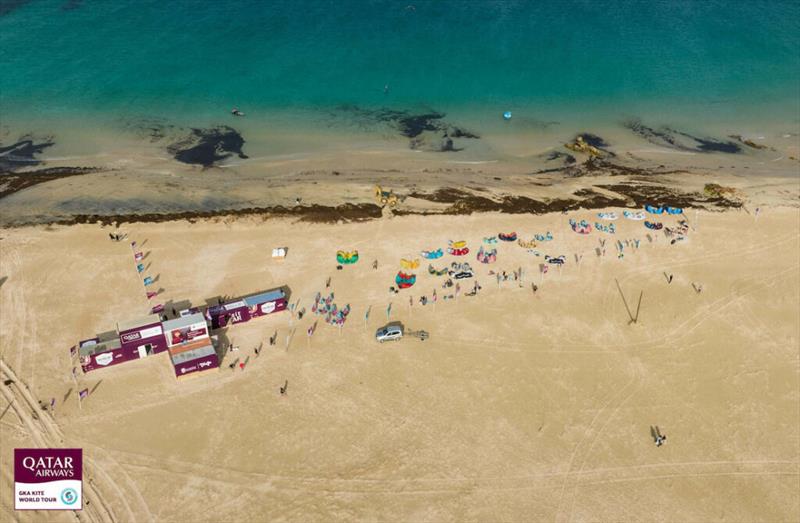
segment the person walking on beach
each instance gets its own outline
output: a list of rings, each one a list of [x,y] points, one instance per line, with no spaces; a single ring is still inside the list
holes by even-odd
[[[372,266],[374,270],[377,270],[378,268],[378,261],[377,259],[373,261]]]
[[[282,396],[285,396],[287,392],[288,386],[288,380],[286,380],[284,385],[279,389]]]

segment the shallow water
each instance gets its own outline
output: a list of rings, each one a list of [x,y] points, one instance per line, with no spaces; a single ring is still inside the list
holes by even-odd
[[[21,131],[26,122],[82,121],[86,126],[144,116],[160,116],[190,126],[231,119],[228,112],[234,104],[249,114],[246,127],[317,128],[333,108],[347,103],[362,107],[433,108],[502,133],[502,111],[511,110],[520,124],[578,120],[616,121],[630,114],[713,123],[760,120],[797,125],[800,118],[800,35],[798,2],[661,1],[591,2],[509,2],[414,1],[332,2],[314,0],[203,2],[32,0],[0,16],[0,54],[4,68],[0,80],[0,108],[6,127]]]

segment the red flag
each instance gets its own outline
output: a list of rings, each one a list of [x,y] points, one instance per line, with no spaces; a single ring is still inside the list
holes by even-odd
[[[307,331],[307,334],[310,338],[314,332],[314,327],[313,325],[309,327]]]
[[[545,274],[548,272],[548,267],[547,265],[543,265],[542,268],[542,273]]]
[[[132,241],[130,245],[131,245],[132,249],[136,247],[137,243],[136,241]]]

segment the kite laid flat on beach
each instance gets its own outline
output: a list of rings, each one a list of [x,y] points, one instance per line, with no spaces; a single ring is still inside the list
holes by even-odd
[[[584,220],[580,222],[576,222],[574,219],[570,219],[569,222],[571,227],[574,232],[581,234],[588,234],[591,232],[592,228],[591,224],[590,224]]]
[[[612,212],[602,212],[598,213],[598,217],[601,219],[613,221],[613,220],[617,220],[618,218],[617,214],[615,212],[611,211]]]
[[[645,219],[645,215],[643,212],[639,211],[634,212],[625,210],[624,212],[623,210],[623,216],[628,219],[633,220],[640,221]]]
[[[645,221],[644,224],[648,229],[655,230],[660,230],[663,228],[663,224],[660,222],[655,222]]]
[[[336,257],[337,261],[341,264],[353,264],[357,262],[359,258],[358,250],[349,252],[340,250],[341,251],[337,251]]]
[[[498,236],[500,240],[508,242],[516,241],[517,239],[517,234],[516,232],[512,232],[510,233],[499,233]]]
[[[441,258],[444,254],[442,249],[438,247],[438,249],[431,251],[427,250],[423,250],[421,253],[422,257],[426,259],[436,259]]]
[[[615,224],[613,224],[605,225],[598,222],[595,222],[595,226],[596,230],[607,233],[611,234],[615,234],[616,231]]]

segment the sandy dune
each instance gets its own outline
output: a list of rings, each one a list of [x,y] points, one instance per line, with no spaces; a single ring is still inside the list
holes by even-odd
[[[800,340],[800,211],[776,206],[763,210],[758,220],[745,211],[687,213],[694,229],[686,242],[670,245],[662,235],[650,243],[640,222],[617,220],[618,234],[578,236],[566,225],[569,217],[594,221],[594,213],[394,217],[362,223],[330,225],[240,219],[124,226],[123,230],[141,243],[164,300],[202,302],[220,295],[237,295],[288,284],[299,307],[308,309],[330,275],[337,304],[353,306],[342,332],[321,322],[310,341],[304,332],[318,318],[309,312],[300,321],[284,312],[230,328],[220,335],[241,349],[226,356],[221,372],[177,384],[165,354],[90,373],[73,384],[68,348],[78,340],[114,328],[116,322],[143,315],[149,309],[127,245],[108,241],[109,229],[93,225],[2,230],[0,245],[1,370],[16,383],[2,389],[2,410],[13,397],[15,404],[0,421],[0,460],[3,521],[68,521],[71,513],[14,513],[11,484],[12,449],[23,444],[81,446],[86,457],[90,506],[79,517],[86,521],[536,521],[797,521],[800,516]],[[463,296],[473,280],[464,280],[459,298],[443,301],[442,278],[429,275],[423,262],[415,287],[389,296],[400,258],[418,257],[419,250],[444,247],[449,240],[468,240],[470,261],[484,290],[476,297]],[[568,256],[565,268],[540,275],[540,258],[513,243],[500,242],[495,265],[479,265],[474,256],[483,237],[514,230],[524,239],[550,230],[556,238],[536,248],[543,254]],[[372,337],[391,302],[391,319],[431,332],[430,340],[378,345]],[[361,262],[336,272],[334,254],[337,249],[359,249]],[[525,282],[497,282],[488,270],[510,271],[523,267]],[[638,322],[630,324],[615,278],[632,309],[643,292]],[[31,416],[37,400],[57,399],[55,413]],[[618,260],[613,240],[641,239]],[[268,256],[273,246],[289,246],[288,259],[277,263]],[[657,424],[669,439],[657,449],[648,431]],[[438,304],[422,306],[416,300],[438,288]],[[86,387],[94,391],[79,410],[75,390]],[[229,362],[250,356],[246,370],[228,370]],[[604,258],[595,253],[600,237],[608,240]],[[270,348],[265,340],[277,330],[278,344]],[[277,393],[287,379],[288,395]],[[257,359],[252,348],[266,345]],[[445,255],[436,268],[454,259]]]

